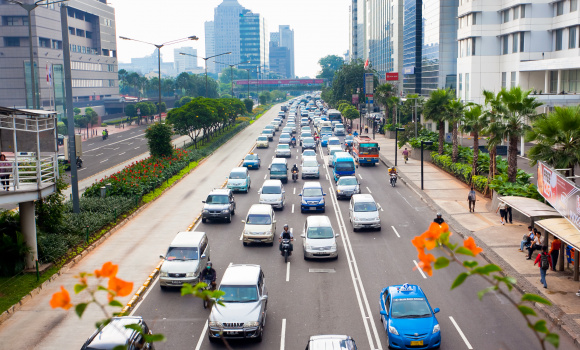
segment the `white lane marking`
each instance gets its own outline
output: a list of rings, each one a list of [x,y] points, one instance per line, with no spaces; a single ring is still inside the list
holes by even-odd
[[[384,213],[384,210],[382,206],[381,207],[379,203],[377,203],[380,207],[380,211],[383,211]]]
[[[79,172],[87,169],[85,168],[81,168],[83,169],[76,170]]]
[[[418,271],[419,271],[425,280],[427,277],[419,265],[416,260],[413,260],[414,263]]]
[[[467,348],[471,350],[473,348],[460,328],[452,316],[449,316],[450,319],[453,324],[457,330],[463,340],[467,346]]]
[[[129,145],[130,145],[134,143],[135,142],[131,142],[131,143],[126,144]]]
[[[289,282],[290,276],[290,263],[288,260],[287,265],[286,278],[286,282]]]
[[[139,146],[137,147],[133,148],[135,149],[139,149],[141,147]]]
[[[361,180],[362,180],[362,177],[360,173],[358,175]]]
[[[297,154],[296,159],[298,159],[298,155]]]
[[[95,144],[93,143],[89,144],[86,146],[91,146]]]
[[[267,174],[265,174],[264,179],[268,178],[267,177]]]
[[[134,134],[136,132],[132,132],[129,134]]]
[[[294,186],[293,190],[293,194],[296,194],[296,189]]]
[[[123,152],[119,154],[119,156],[125,154],[127,152]]]
[[[280,350],[284,350],[285,348],[285,342],[286,324],[286,319],[284,319],[282,320],[281,337]]]
[[[370,191],[369,187],[367,187],[365,188],[369,191],[368,192],[372,194],[371,189]]]
[[[157,276],[153,282],[153,283],[150,284],[148,289],[142,297],[138,304],[135,307],[131,312],[129,315],[129,316],[133,316],[139,307],[144,301],[148,295],[154,287],[155,286],[159,279],[159,275],[157,275]]]
[[[243,230],[240,236],[239,240],[243,240]]]
[[[294,213],[295,204],[292,204],[292,208],[291,212]]]
[[[121,147],[116,147],[118,148],[114,148],[113,150],[117,150]]]
[[[109,160],[107,159],[104,160],[99,163],[103,163]]]
[[[200,349],[204,339],[205,339],[206,334],[208,329],[208,321],[206,320],[205,324],[197,344],[195,350],[199,350]]]
[[[329,175],[327,174],[325,174],[327,180],[329,180]]]
[[[103,154],[104,153],[101,153],[94,156],[99,156]]]
[[[399,239],[400,237],[400,236],[398,232],[397,231],[394,226],[391,226],[393,230],[397,236]]]
[[[141,135],[136,135],[138,136],[135,136],[119,141],[98,147],[95,148],[90,150],[85,151],[85,153],[91,152],[95,150],[97,150],[104,147],[110,147],[112,145],[117,144],[122,142],[126,142],[124,141],[138,137],[141,137]]]

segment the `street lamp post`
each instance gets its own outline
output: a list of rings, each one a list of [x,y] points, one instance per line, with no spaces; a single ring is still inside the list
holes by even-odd
[[[30,63],[31,75],[31,87],[32,89],[31,94],[32,104],[32,108],[35,109],[39,108],[36,103],[37,102],[36,85],[34,67],[33,45],[33,41],[31,19],[31,12],[39,6],[44,6],[52,4],[64,2],[69,0],[65,0],[53,1],[49,2],[45,0],[38,0],[31,4],[26,4],[22,2],[13,0],[7,0],[10,2],[18,5],[27,11],[28,17],[29,46]]]
[[[182,42],[189,40],[198,40],[198,37],[194,36],[190,36],[186,38],[179,39],[167,42],[160,44],[155,44],[135,39],[120,36],[120,39],[139,42],[151,45],[156,47],[158,51],[158,87],[159,91],[158,100],[158,107],[159,119],[161,120],[161,76],[160,61],[161,57],[160,50],[163,46],[170,45]]]
[[[207,99],[208,95],[208,84],[207,65],[207,60],[213,58],[224,55],[228,55],[232,52],[228,52],[215,55],[207,57],[202,57],[190,54],[180,52],[180,55],[192,56],[193,57],[200,58],[204,60],[205,70],[205,96]]]
[[[433,145],[433,141],[421,141],[421,189],[422,191],[424,187],[423,184],[423,155],[424,145]]]
[[[240,62],[236,64],[228,64],[220,62],[215,61],[215,63],[226,65],[227,65],[230,67],[230,71],[231,89],[231,93],[232,97],[234,97],[233,80],[233,67],[235,67],[241,64],[246,64],[251,62],[249,61]]]
[[[403,131],[406,129],[402,128],[395,128],[396,137],[395,140],[395,166],[397,166],[397,162],[398,146],[398,133],[399,131]]]
[[[250,69],[244,69],[246,70],[248,74],[247,83],[248,94],[247,98],[250,99],[250,82],[249,84],[250,78]]]

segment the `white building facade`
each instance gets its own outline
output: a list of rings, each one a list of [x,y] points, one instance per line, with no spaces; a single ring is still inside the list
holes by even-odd
[[[457,96],[464,100],[479,103],[485,102],[481,91],[486,90],[497,92],[504,88],[519,86],[526,90],[531,90],[535,97],[549,107],[561,105],[577,105],[580,101],[580,14],[578,0],[460,0],[458,20]]]

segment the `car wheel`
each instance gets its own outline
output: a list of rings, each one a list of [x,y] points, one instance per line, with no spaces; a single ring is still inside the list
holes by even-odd
[[[160,289],[163,291],[166,291],[167,289],[167,287],[166,286],[160,285]]]
[[[248,246],[248,243],[247,242],[243,242],[243,246]]]
[[[208,337],[210,343],[217,343],[219,338]]]
[[[377,229],[377,231],[381,231],[381,227],[379,226]]]
[[[263,326],[258,337],[255,338],[256,342],[262,342],[263,336]]]
[[[323,208],[322,211],[322,213],[325,213],[325,208]]]
[[[232,219],[231,214],[230,214],[227,219],[226,221],[229,223],[233,222],[232,221]]]
[[[202,223],[206,223],[207,221],[207,219],[206,218],[202,218]]]

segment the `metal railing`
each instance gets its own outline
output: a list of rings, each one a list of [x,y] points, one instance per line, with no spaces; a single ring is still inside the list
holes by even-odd
[[[7,157],[6,161],[0,161],[0,190],[20,191],[44,188],[47,185],[53,184],[56,180],[58,168],[58,163],[57,155],[41,155],[39,160],[36,156],[28,157]],[[5,192],[0,192],[0,194],[5,194]]]

